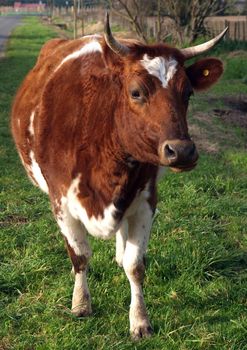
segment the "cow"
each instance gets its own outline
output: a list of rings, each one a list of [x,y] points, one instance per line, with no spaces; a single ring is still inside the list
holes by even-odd
[[[144,260],[157,201],[156,187],[163,170],[169,167],[175,172],[188,171],[196,166],[198,158],[196,146],[189,135],[186,117],[190,96],[196,91],[207,89],[217,81],[223,72],[223,63],[215,58],[204,58],[186,67],[185,61],[209,50],[221,40],[227,29],[206,43],[192,47],[180,49],[161,43],[150,45],[131,39],[117,40],[112,34],[107,14],[104,34],[85,36],[75,40],[53,39],[44,45],[35,66],[28,74],[17,93],[13,104],[11,123],[13,137],[21,160],[31,181],[49,195],[52,211],[66,243],[68,253],[72,263],[75,279],[72,301],[72,313],[79,317],[92,314],[91,299],[86,277],[89,260],[92,254],[87,238],[88,233],[96,237],[106,239],[116,236],[116,262],[123,267],[129,281],[131,290],[131,301],[129,313],[131,335],[135,339],[151,336],[152,330],[144,301],[142,287],[145,270]]]

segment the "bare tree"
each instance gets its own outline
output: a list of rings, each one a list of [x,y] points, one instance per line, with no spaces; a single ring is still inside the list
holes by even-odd
[[[78,6],[77,17],[79,21],[80,19],[80,35],[83,36],[84,34],[84,1],[82,0],[78,0],[78,4],[77,8]]]
[[[118,15],[130,22],[132,28],[143,41],[146,42],[148,41],[146,30],[146,23],[145,19],[147,15],[147,10],[150,5],[150,2],[142,0],[119,0],[117,1],[113,0],[109,0],[108,2],[113,12]]]
[[[173,40],[181,44],[184,42],[191,42],[197,39],[198,35],[205,33],[204,22],[206,17],[219,14],[223,14],[236,0],[149,0],[107,0],[113,12],[124,18],[131,23],[132,28],[143,41],[146,42],[150,39],[148,35],[146,19],[146,16],[153,15],[157,18],[156,22],[155,41],[164,41],[169,34],[172,35]],[[169,27],[170,33],[169,33],[165,25],[167,22],[168,17],[173,23],[173,31]]]
[[[51,22],[53,18],[54,4],[54,0],[47,0],[48,13],[49,21]]]
[[[232,6],[235,0],[182,0],[184,1],[176,0],[163,0],[163,5],[165,9],[166,14],[174,20],[175,28],[177,35],[177,41],[181,42],[187,41],[190,43],[196,40],[198,36],[205,33],[204,21],[206,17],[213,16],[218,14],[222,14],[228,9]]]

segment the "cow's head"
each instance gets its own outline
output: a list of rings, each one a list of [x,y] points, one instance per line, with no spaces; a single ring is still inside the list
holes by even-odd
[[[223,66],[221,61],[215,58],[202,59],[188,67],[183,66],[186,60],[210,49],[222,38],[226,30],[215,38],[204,44],[180,50],[163,44],[155,45],[146,45],[136,42],[117,41],[113,36],[110,29],[108,16],[107,15],[105,38],[110,55],[120,62],[121,67],[119,71],[124,97],[120,99],[122,102],[119,132],[121,140],[130,155],[141,162],[150,162],[155,164],[169,166],[175,171],[190,170],[196,165],[198,154],[194,143],[189,136],[186,115],[191,94],[195,91],[207,89],[218,80],[223,71]]]

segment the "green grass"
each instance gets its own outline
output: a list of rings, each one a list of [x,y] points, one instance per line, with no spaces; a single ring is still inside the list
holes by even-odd
[[[228,142],[226,133],[225,145],[218,154],[202,153],[197,169],[190,173],[178,174],[169,173],[159,185],[159,213],[154,222],[148,255],[148,266],[145,283],[145,298],[154,330],[154,337],[134,344],[128,336],[128,312],[130,293],[128,282],[123,272],[112,260],[114,256],[114,242],[90,239],[94,255],[91,261],[89,280],[94,312],[91,318],[77,320],[69,312],[74,281],[70,275],[70,265],[61,236],[50,211],[48,199],[28,181],[17,156],[9,131],[9,115],[12,98],[23,77],[33,65],[42,43],[55,35],[50,29],[39,24],[37,19],[28,18],[23,25],[16,29],[9,43],[6,58],[0,61],[0,165],[1,172],[0,185],[0,243],[0,349],[29,350],[119,349],[188,350],[196,349],[247,350],[247,196],[246,175],[247,171],[246,134],[232,127],[238,141],[238,148]],[[212,94],[219,98],[227,92],[242,93],[241,74],[234,75],[237,62],[229,60],[226,69],[226,74]],[[214,106],[208,105],[204,95],[195,97],[191,114],[205,107],[209,112]],[[227,127],[221,123],[222,134],[227,131]],[[222,58],[226,60],[228,53],[221,53]],[[225,87],[230,80],[229,88]]]

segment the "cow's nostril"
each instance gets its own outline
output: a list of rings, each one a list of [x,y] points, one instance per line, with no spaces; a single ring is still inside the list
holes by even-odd
[[[164,149],[165,155],[166,158],[170,160],[175,160],[177,157],[177,153],[175,149],[171,146],[168,144],[166,144]]]
[[[163,143],[159,148],[159,152],[162,163],[167,166],[176,167],[186,167],[186,164],[195,164],[198,158],[198,156],[195,144],[190,140],[185,140],[176,139],[172,140],[168,140]]]
[[[195,153],[196,149],[195,144],[192,144],[192,145],[189,152],[189,157],[193,157]]]

